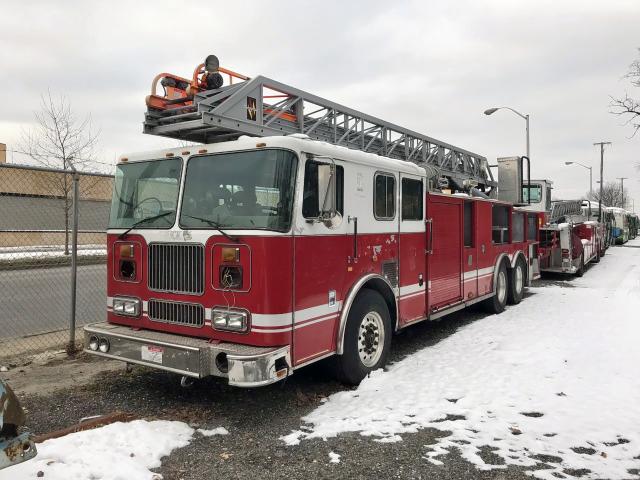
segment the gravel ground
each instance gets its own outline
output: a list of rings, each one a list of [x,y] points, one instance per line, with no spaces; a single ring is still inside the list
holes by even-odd
[[[326,363],[321,362],[298,371],[285,382],[258,389],[248,390],[229,387],[220,379],[205,379],[188,389],[180,388],[178,376],[137,367],[128,374],[124,369],[102,372],[86,385],[72,387],[44,395],[23,395],[21,400],[28,411],[30,427],[35,434],[44,433],[76,423],[83,417],[121,410],[146,419],[164,419],[184,421],[195,427],[210,428],[222,426],[229,430],[230,435],[207,437],[196,434],[191,444],[172,453],[158,470],[166,480],[181,479],[274,479],[345,478],[530,479],[521,469],[513,467],[488,471],[479,471],[454,452],[444,459],[444,465],[436,466],[422,458],[429,444],[447,432],[430,429],[403,436],[403,442],[381,443],[354,433],[327,440],[304,440],[300,445],[288,447],[278,438],[300,427],[302,417],[319,405],[324,397],[346,388],[331,378]],[[411,353],[438,342],[452,334],[462,325],[482,319],[486,314],[469,309],[450,316],[444,321],[416,325],[395,337],[392,346],[392,361],[396,361]],[[501,461],[487,449],[484,461],[497,464]],[[341,455],[340,463],[329,463],[331,451]]]

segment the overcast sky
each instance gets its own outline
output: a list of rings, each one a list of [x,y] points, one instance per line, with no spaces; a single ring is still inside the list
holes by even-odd
[[[589,189],[588,170],[563,164],[575,160],[594,167],[594,189],[600,150],[591,144],[602,140],[614,142],[605,153],[605,182],[623,175],[640,211],[640,172],[633,167],[640,159],[640,134],[631,139],[632,130],[609,111],[610,95],[619,96],[626,91],[640,98],[640,91],[622,77],[640,48],[640,0],[474,1],[376,1],[180,2],[94,2],[0,1],[0,141],[14,148],[23,128],[28,128],[43,92],[66,94],[79,118],[91,113],[93,125],[101,130],[98,159],[110,163],[121,153],[170,146],[171,141],[141,134],[145,98],[156,73],[166,71],[187,76],[207,54],[216,53],[222,65],[250,76],[262,74],[486,156],[494,164],[496,157],[525,154],[524,121],[506,110],[487,117],[482,113],[487,107],[507,105],[531,115],[531,150],[533,177],[553,179],[556,198],[579,198]]]

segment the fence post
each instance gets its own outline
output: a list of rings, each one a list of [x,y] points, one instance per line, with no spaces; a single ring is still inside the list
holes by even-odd
[[[80,201],[79,188],[79,176],[73,168],[73,182],[72,197],[73,205],[72,234],[71,240],[72,246],[71,271],[71,299],[69,325],[69,341],[66,350],[68,355],[72,355],[76,353],[75,335],[76,325],[76,311],[77,279],[77,259],[78,235],[79,199]]]

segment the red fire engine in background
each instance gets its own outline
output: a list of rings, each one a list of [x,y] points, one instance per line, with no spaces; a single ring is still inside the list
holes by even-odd
[[[251,79],[221,68],[213,55],[196,68],[191,80],[163,73],[154,80],[152,94],[148,98],[144,132],[200,143],[192,146],[121,157],[117,166],[108,235],[108,276],[107,321],[85,326],[85,346],[89,353],[177,373],[185,378],[226,377],[231,385],[249,387],[270,384],[311,363],[332,356],[340,379],[355,384],[386,362],[393,333],[419,321],[432,320],[480,302],[494,314],[522,300],[525,287],[539,275],[538,248],[540,213],[516,206],[522,202],[522,159],[510,158],[501,183],[512,202],[498,198],[498,185],[483,157],[261,76]],[[165,90],[163,96],[155,93],[159,81]]]

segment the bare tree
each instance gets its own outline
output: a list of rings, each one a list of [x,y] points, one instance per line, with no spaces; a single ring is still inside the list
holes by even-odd
[[[612,109],[611,112],[616,115],[624,117],[626,120],[625,125],[631,125],[633,129],[633,137],[640,129],[640,100],[635,99],[627,93],[625,93],[624,97],[616,99],[612,97],[612,101],[610,105]],[[629,70],[625,76],[633,86],[640,88],[640,59],[636,59],[629,67]]]
[[[626,186],[624,189],[624,206],[623,203],[623,198],[621,184],[615,181],[607,182],[603,185],[602,194],[602,204],[609,207],[618,207],[625,208],[629,203],[629,195]],[[596,188],[591,197],[587,194],[587,198],[596,202],[599,202],[600,194],[599,188]]]
[[[65,96],[53,97],[50,91],[41,96],[41,110],[34,113],[36,126],[31,129],[24,131],[20,143],[21,150],[42,166],[69,171],[76,169],[81,171],[94,161],[94,150],[96,146],[99,133],[91,131],[91,120],[90,115],[80,121],[75,117],[68,100]],[[69,229],[70,221],[72,178],[72,174],[56,174],[39,177],[47,183],[46,188],[50,193],[64,201],[63,205],[65,225],[65,254],[69,255]],[[82,182],[84,191],[91,188],[91,182]]]

